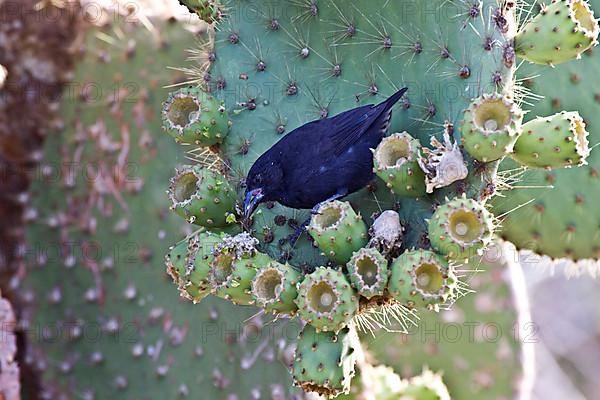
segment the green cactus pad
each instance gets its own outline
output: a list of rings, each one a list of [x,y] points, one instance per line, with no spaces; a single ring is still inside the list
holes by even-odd
[[[348,324],[357,312],[359,303],[357,295],[344,275],[341,271],[324,267],[318,267],[313,273],[305,275],[303,280],[298,286],[298,296],[295,301],[298,307],[299,316],[320,331],[332,331],[337,332]]]
[[[432,248],[451,259],[460,261],[481,255],[482,250],[491,242],[493,233],[493,215],[480,203],[462,196],[447,202],[437,208],[428,224],[429,238]]]
[[[515,51],[520,57],[533,63],[553,65],[562,63],[573,59],[580,58],[582,53],[597,43],[598,34],[600,30],[593,13],[586,0],[554,0],[547,6],[543,6],[541,12],[521,28],[515,39]]]
[[[220,0],[179,0],[180,3],[188,8],[192,12],[197,14],[200,19],[210,24],[221,21],[225,14],[225,10]]]
[[[200,301],[211,292],[211,288],[209,280],[210,265],[214,258],[212,253],[215,246],[221,242],[223,237],[219,235],[209,232],[202,232],[191,236],[187,239],[180,242],[171,248],[166,257],[167,272],[178,286],[182,297],[184,297],[196,303]]]
[[[583,165],[587,163],[586,159],[590,153],[586,125],[578,112],[569,112],[564,111],[547,117],[539,117],[528,122],[523,125],[523,133],[515,144],[512,158],[523,165],[542,168],[552,168],[569,167]]]
[[[228,133],[231,122],[229,121],[227,112],[223,104],[210,95],[194,87],[186,87],[171,93],[163,105],[162,115],[164,128],[178,143],[191,144],[202,146],[211,146],[222,142]]]
[[[483,162],[488,162],[500,159],[512,152],[514,144],[521,132],[521,126],[523,114],[520,108],[509,98],[496,93],[484,95],[474,100],[465,112],[461,128],[462,134],[462,143],[466,151],[474,158]]]
[[[254,304],[254,300],[251,289],[253,280],[256,275],[258,270],[271,263],[272,259],[267,255],[256,250],[257,240],[253,238],[246,233],[242,233],[235,236],[226,235],[221,242],[216,245],[213,251],[214,258],[210,265],[210,282],[213,290],[216,295],[231,301],[235,304],[240,304],[245,305]]]
[[[319,249],[329,258],[339,264],[344,264],[348,262],[354,252],[366,245],[368,240],[367,235],[367,227],[360,215],[356,214],[349,202],[331,201],[321,205],[315,214],[311,218],[308,228],[308,232],[318,245]]]
[[[297,311],[297,306],[295,302],[297,295],[297,285],[301,279],[301,274],[291,266],[282,264],[275,261],[271,261],[266,265],[261,267],[257,272],[252,282],[252,294],[257,306],[264,308],[268,312],[288,314],[293,314]]]
[[[170,211],[165,186],[178,162],[184,159],[182,148],[162,131],[159,109],[169,90],[162,89],[187,79],[181,72],[167,68],[178,64],[197,37],[187,29],[189,24],[151,19],[153,32],[108,10],[109,23],[102,29],[83,24],[72,49],[78,60],[68,92],[56,100],[60,108],[55,131],[47,131],[38,171],[55,171],[51,177],[40,174],[32,181],[26,208],[31,218],[25,226],[30,250],[18,294],[24,308],[19,320],[31,328],[23,332],[22,370],[30,371],[37,384],[26,384],[26,398],[44,399],[204,399],[249,398],[251,392],[260,392],[263,397],[292,398],[300,393],[282,363],[292,356],[295,336],[285,321],[268,321],[253,307],[240,307],[210,295],[197,305],[182,300],[162,264],[170,245],[197,229]],[[44,18],[47,12],[67,18],[67,11],[45,8],[30,19]],[[243,332],[253,332],[251,336],[269,340],[245,340]],[[171,249],[171,263],[184,268]],[[93,167],[105,168],[97,175]]]
[[[328,397],[334,397],[340,394],[349,392],[351,380],[355,373],[356,355],[357,351],[360,347],[357,334],[353,327],[344,328],[337,333],[329,332],[320,332],[312,326],[307,324],[304,329],[300,332],[292,372],[294,383],[308,392],[315,392]]]
[[[588,158],[588,165],[572,168],[561,168],[552,170],[530,169],[523,174],[522,178],[499,196],[492,198],[491,203],[495,214],[504,215],[500,233],[503,238],[515,244],[518,248],[560,259],[559,268],[566,266],[584,266],[590,261],[592,266],[600,257],[600,212],[595,200],[600,198],[600,151],[594,149]],[[577,110],[585,121],[591,148],[600,141],[600,115],[598,108],[600,97],[600,81],[594,77],[600,67],[600,52],[595,48],[585,52],[580,60],[550,68],[534,64],[523,65],[519,70],[524,85],[543,98],[527,107],[529,118],[552,115],[563,110]],[[507,159],[502,166],[504,176],[512,174],[518,164]],[[591,0],[590,4],[594,10],[600,9],[600,0]],[[570,262],[562,262],[569,260],[579,261],[576,265]],[[587,268],[576,269],[583,272]],[[568,268],[564,271],[574,271]]]
[[[352,285],[361,296],[368,298],[383,295],[386,287],[389,275],[388,262],[382,254],[374,248],[362,248],[354,253],[347,265],[348,276]]]
[[[400,196],[413,197],[421,196],[425,194],[425,176],[418,163],[418,159],[420,156],[421,145],[418,139],[414,138],[407,132],[393,134],[383,139],[374,152],[374,170],[379,177],[385,182],[387,187],[395,194]]]
[[[179,215],[185,218],[188,222],[206,227],[226,227],[229,222],[228,217],[234,213],[237,196],[234,188],[228,181],[214,171],[198,166],[185,166],[178,170],[176,174],[171,180],[168,193],[172,204],[172,209]]]
[[[443,257],[431,251],[425,250],[415,250],[406,252],[391,263],[391,275],[388,285],[388,291],[392,297],[406,306],[420,308],[436,309],[450,298],[457,284],[457,280],[453,269]]]

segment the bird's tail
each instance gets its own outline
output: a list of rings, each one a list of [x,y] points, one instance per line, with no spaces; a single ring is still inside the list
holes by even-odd
[[[398,102],[408,89],[408,87],[403,87],[391,96],[379,104],[381,105],[386,103],[386,109],[388,109],[392,107],[396,102]]]

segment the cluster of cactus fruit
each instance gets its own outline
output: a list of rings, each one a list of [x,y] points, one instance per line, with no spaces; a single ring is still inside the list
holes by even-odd
[[[434,32],[425,12],[409,1],[356,3],[283,0],[266,8],[258,1],[224,3],[186,0],[181,2],[210,23],[219,22],[213,47],[205,49],[212,64],[198,79],[198,86],[183,88],[171,94],[163,107],[164,128],[178,143],[192,145],[200,163],[179,170],[168,188],[173,210],[200,229],[171,248],[166,257],[167,267],[183,296],[197,302],[210,293],[242,305],[254,304],[276,315],[298,316],[306,324],[300,336],[292,371],[295,383],[304,389],[331,396],[348,393],[356,361],[353,355],[360,346],[355,331],[359,315],[388,307],[407,313],[417,310],[436,311],[458,300],[462,264],[482,256],[500,222],[486,203],[504,183],[496,173],[499,162],[509,156],[522,167],[550,169],[585,165],[590,150],[585,123],[576,111],[563,111],[523,123],[522,99],[514,77],[517,55],[530,62],[553,65],[577,58],[596,43],[599,27],[585,0],[554,1],[519,27],[515,21],[520,9],[514,2],[478,1],[434,1],[443,30]],[[244,185],[244,176],[253,160],[293,127],[373,100],[377,96],[404,86],[410,87],[390,123],[391,133],[373,150],[374,184],[342,201],[324,202],[310,218],[307,237],[291,241],[285,226],[294,230],[305,214],[270,203],[260,210],[251,225],[241,223],[238,200]],[[450,99],[425,96],[424,75],[433,74],[443,83],[470,94]],[[468,42],[470,54],[453,44]]]

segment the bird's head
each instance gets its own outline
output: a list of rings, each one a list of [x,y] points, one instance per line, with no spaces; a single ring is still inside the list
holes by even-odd
[[[265,201],[273,201],[277,200],[277,194],[282,184],[283,173],[279,163],[272,160],[259,158],[251,168],[246,179],[246,187],[244,203],[244,215],[245,219],[249,219],[259,204]]]

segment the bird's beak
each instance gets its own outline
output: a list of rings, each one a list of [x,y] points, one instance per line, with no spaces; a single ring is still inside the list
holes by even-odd
[[[255,189],[247,192],[245,196],[244,205],[244,215],[245,219],[249,219],[252,215],[254,211],[264,196],[263,190],[259,188],[260,189]]]

